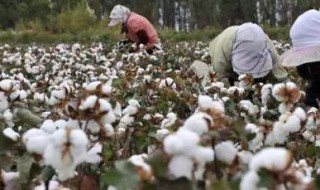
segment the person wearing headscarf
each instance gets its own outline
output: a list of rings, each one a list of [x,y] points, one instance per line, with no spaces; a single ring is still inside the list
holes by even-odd
[[[110,14],[110,22],[107,26],[112,27],[121,24],[122,26],[121,33],[125,34],[127,39],[131,42],[136,43],[136,49],[132,49],[132,51],[137,51],[140,44],[144,45],[148,53],[152,53],[153,49],[162,49],[162,46],[158,37],[158,35],[153,25],[144,17],[134,12],[130,11],[130,9],[124,6],[120,5],[116,5],[112,10]]]
[[[266,82],[267,79],[281,81],[286,79],[288,74],[284,68],[279,64],[279,55],[271,40],[269,38],[264,32],[261,27],[256,24],[249,22],[241,25],[231,26],[227,28],[209,43],[209,54],[211,58],[211,62],[213,69],[216,73],[218,78],[228,78],[231,85],[236,81],[239,75],[246,74],[250,75],[254,78],[254,82]]]
[[[295,67],[297,71],[301,78],[307,81],[306,95],[305,102],[308,106],[319,108],[320,90],[320,12],[316,10],[308,10],[299,16],[295,21],[290,30],[290,36],[292,43],[293,47],[281,55],[281,62],[284,67]]]

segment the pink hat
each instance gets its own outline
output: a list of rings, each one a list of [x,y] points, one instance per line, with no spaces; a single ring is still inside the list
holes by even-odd
[[[283,66],[288,67],[293,67],[312,62],[320,61],[320,12],[316,10],[309,10],[304,13],[298,17],[291,28],[290,33],[290,37],[292,41],[293,48],[281,55],[281,62]]]

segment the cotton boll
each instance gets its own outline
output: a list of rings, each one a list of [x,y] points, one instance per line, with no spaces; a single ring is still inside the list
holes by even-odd
[[[49,134],[51,134],[57,130],[57,128],[56,128],[53,120],[49,119],[47,120],[45,120],[40,127],[40,129]]]
[[[207,162],[212,162],[214,159],[214,152],[212,148],[210,147],[198,147],[194,153],[194,158],[196,159],[197,163],[201,164],[205,164]]]
[[[83,101],[79,107],[79,109],[83,110],[95,108],[94,107],[98,99],[98,97],[94,95],[92,95],[88,97],[84,100],[86,101]]]
[[[101,81],[96,81],[92,82],[86,85],[85,88],[87,91],[93,91],[97,90],[97,87],[102,84]]]
[[[200,137],[195,133],[191,131],[180,128],[176,133],[175,135],[183,142],[183,148],[185,153],[187,153],[192,149],[197,147],[199,142],[200,142]]]
[[[19,182],[18,183],[19,176],[19,172],[6,172],[3,170],[1,170],[1,180],[4,186],[4,190],[14,190],[19,189],[19,184],[18,186]]]
[[[272,90],[272,94],[273,96],[276,100],[281,102],[285,100],[285,98],[283,96],[279,95],[280,90],[284,88],[285,88],[285,84],[283,83],[277,83],[279,84],[275,84]]]
[[[156,139],[159,141],[163,141],[164,138],[168,135],[169,135],[170,131],[167,129],[158,129],[156,132]]]
[[[39,135],[41,136],[36,136],[29,138],[27,142],[25,144],[26,147],[28,152],[37,154],[42,155],[44,152],[47,146],[50,142],[49,137],[46,135]]]
[[[295,108],[294,112],[292,114],[297,116],[302,121],[306,120],[307,116],[305,112],[301,107],[296,107],[298,108]]]
[[[17,141],[19,139],[20,135],[20,134],[16,132],[11,128],[7,128],[3,130],[3,134],[8,138],[9,138],[14,141]]]
[[[316,139],[315,135],[311,132],[311,131],[307,130],[303,132],[302,135],[304,138],[306,140],[310,142],[314,142]]]
[[[258,184],[260,180],[260,178],[256,172],[254,171],[248,171],[242,178],[240,185],[240,190],[254,190],[258,189]]]
[[[253,154],[249,151],[241,151],[239,152],[238,152],[237,156],[238,156],[240,163],[244,165],[248,165],[250,162],[253,156]]]
[[[167,114],[167,118],[163,120],[162,120],[161,124],[161,128],[165,128],[169,127],[173,125],[177,119],[177,117],[175,113],[171,112]]]
[[[4,79],[0,81],[0,89],[4,91],[8,91],[12,89],[13,85],[13,81],[10,79]]]
[[[161,80],[160,84],[159,85],[160,90],[162,88],[169,87],[173,89],[176,89],[176,84],[172,78],[168,77],[165,79]]]
[[[229,165],[232,164],[235,159],[238,152],[234,146],[235,145],[231,142],[233,141],[225,141],[215,145],[215,147],[214,148],[217,159],[223,162],[224,162]]]
[[[86,160],[87,164],[88,163],[96,164],[101,162],[102,160],[101,155],[100,155],[102,152],[102,148],[103,148],[101,144],[99,142],[97,143],[93,146],[93,147],[88,150],[88,156]]]
[[[293,108],[294,107],[293,104],[288,103],[290,104],[282,103],[280,105],[279,103],[278,109],[281,114],[284,114],[291,111]]]
[[[169,172],[169,173],[173,178],[174,179],[181,177],[185,177],[190,180],[192,179],[193,164],[192,160],[184,156],[176,156],[172,157],[168,166]]]
[[[280,172],[283,171],[289,167],[291,163],[292,159],[292,157],[291,152],[283,148],[279,148],[269,147],[263,149],[256,154],[254,156],[251,161],[249,165],[249,169],[255,171],[259,171],[260,168],[264,168],[270,171],[276,172]]]
[[[30,129],[23,134],[22,139],[25,145],[26,143],[29,139],[30,138],[34,137],[35,136],[41,136],[45,135],[43,136],[47,135],[44,131],[37,128],[32,128]]]
[[[199,95],[198,100],[198,104],[201,109],[205,110],[209,109],[213,107],[213,102],[212,98],[206,95]]]
[[[203,134],[208,132],[209,130],[210,125],[213,123],[212,119],[209,115],[205,113],[199,112],[200,113],[196,113],[191,116],[184,122],[184,126],[183,127],[188,130],[192,131],[201,136]]]
[[[180,154],[183,150],[184,146],[183,141],[180,139],[175,135],[169,135],[163,140],[164,150],[167,154],[172,155]]]
[[[299,117],[295,115],[292,115],[288,117],[287,121],[284,125],[283,128],[290,133],[298,132],[300,130],[301,126],[300,122],[301,122]]]

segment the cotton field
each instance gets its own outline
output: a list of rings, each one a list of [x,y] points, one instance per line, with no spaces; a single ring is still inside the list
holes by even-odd
[[[28,46],[16,46],[5,44],[0,46],[1,71],[0,82],[0,143],[1,189],[10,190],[26,189],[43,190],[62,190],[73,189],[88,190],[107,189],[111,190],[136,189],[239,189],[244,190],[267,189],[287,190],[291,189],[308,190],[315,189],[319,183],[320,163],[320,112],[303,104],[305,95],[304,84],[294,72],[290,71],[290,78],[284,83],[252,84],[252,76],[242,75],[233,87],[226,80],[218,81],[213,70],[206,76],[199,76],[190,66],[194,60],[201,60],[209,65],[208,44],[200,42],[165,43],[165,51],[156,51],[151,55],[147,54],[142,46],[137,53],[126,53],[126,46],[113,46],[101,43],[87,44],[61,44],[49,46],[32,45]],[[274,42],[280,53],[291,47],[288,43]]]

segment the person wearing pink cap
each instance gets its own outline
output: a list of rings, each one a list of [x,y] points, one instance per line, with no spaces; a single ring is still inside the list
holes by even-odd
[[[107,25],[110,27],[120,24],[122,25],[121,33],[125,34],[127,39],[131,42],[136,43],[136,48],[130,50],[134,52],[138,50],[140,44],[144,45],[148,53],[152,53],[154,49],[162,49],[162,46],[159,40],[158,35],[153,25],[144,17],[134,12],[130,11],[130,9],[124,6],[120,5],[116,5],[112,10],[110,14],[110,23]]]
[[[284,67],[296,67],[298,73],[303,79],[307,81],[306,96],[305,103],[309,106],[319,108],[320,90],[320,12],[316,10],[308,10],[299,16],[295,21],[290,30],[290,36],[292,43],[293,47],[289,50],[282,54],[280,60]]]

